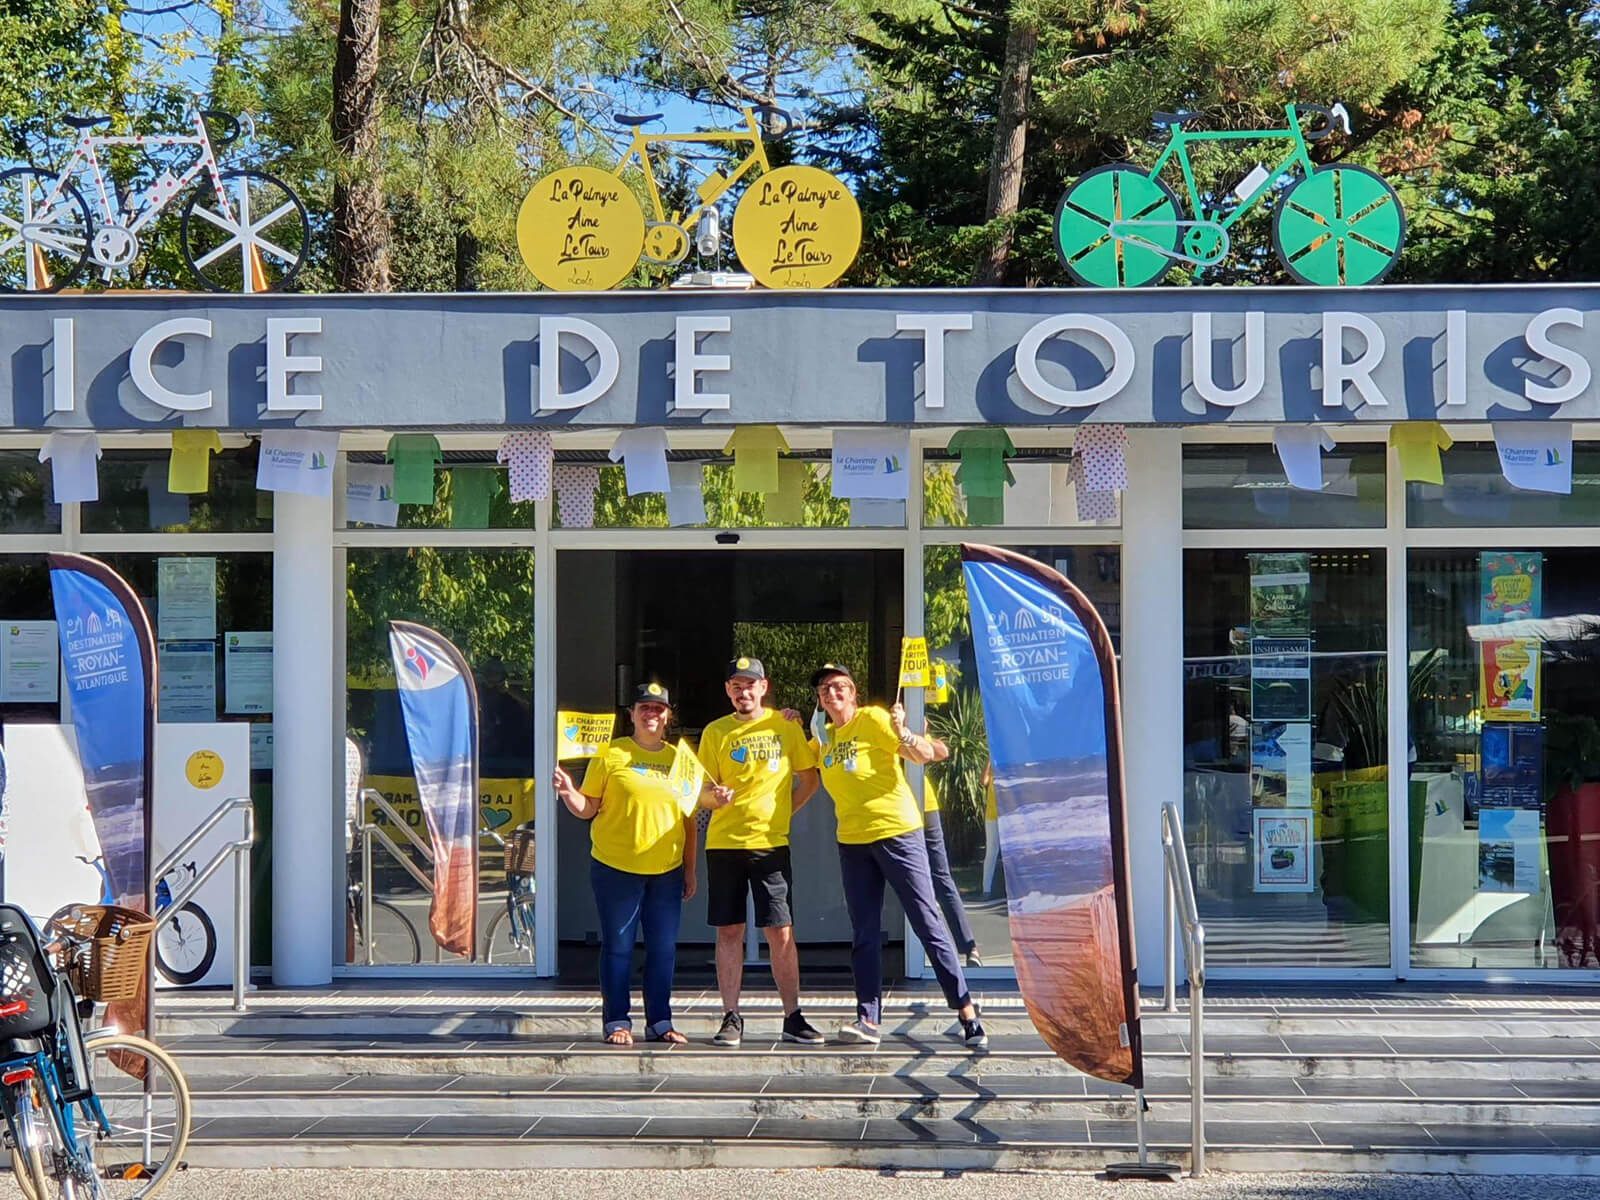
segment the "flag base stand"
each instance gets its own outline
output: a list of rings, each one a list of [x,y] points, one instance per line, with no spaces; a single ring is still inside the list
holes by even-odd
[[[1141,1088],[1135,1091],[1137,1147],[1138,1159],[1134,1162],[1112,1163],[1105,1168],[1105,1179],[1114,1182],[1132,1180],[1174,1181],[1182,1175],[1182,1168],[1179,1164],[1151,1161],[1149,1157],[1146,1129],[1146,1113],[1148,1106]]]

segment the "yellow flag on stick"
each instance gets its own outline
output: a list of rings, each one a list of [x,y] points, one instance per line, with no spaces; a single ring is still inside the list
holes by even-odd
[[[931,676],[928,647],[926,637],[904,637],[902,641],[902,652],[900,668],[899,684],[900,688],[911,687],[926,688],[930,686]]]
[[[685,817],[696,810],[705,779],[704,767],[685,741],[680,739],[675,748],[674,758],[669,778],[669,784]]]
[[[928,699],[931,704],[943,704],[948,702],[950,697],[947,668],[943,660],[935,660],[932,664],[932,682]]]
[[[557,759],[591,758],[603,753],[612,740],[616,717],[615,713],[594,714],[578,712],[560,711],[557,715]]]

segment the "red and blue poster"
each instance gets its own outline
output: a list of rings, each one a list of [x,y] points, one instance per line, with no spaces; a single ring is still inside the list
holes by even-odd
[[[996,795],[1001,852],[1006,868],[1010,928],[1019,987],[1034,1024],[1051,1050],[1080,1071],[1137,1088],[1144,1086],[1130,896],[1117,676],[1112,642],[1091,602],[1061,574],[1031,559],[989,546],[962,545],[962,560]]]
[[[429,923],[431,933],[441,948],[466,957],[475,957],[478,889],[479,722],[476,689],[467,663],[454,645],[436,631],[412,622],[390,621],[390,645],[414,776],[434,855],[434,890]]]
[[[96,559],[73,554],[49,554],[48,561],[63,669],[90,811],[111,896],[120,905],[149,913],[148,880],[152,758],[156,664],[148,616],[132,589],[114,570]]]

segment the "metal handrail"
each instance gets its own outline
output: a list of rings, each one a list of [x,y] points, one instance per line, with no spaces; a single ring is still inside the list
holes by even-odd
[[[1191,1176],[1200,1177],[1205,1171],[1204,1058],[1203,1024],[1205,975],[1205,929],[1199,917],[1179,808],[1170,800],[1162,805],[1161,819],[1164,866],[1164,937],[1165,967],[1163,1012],[1177,1013],[1176,983],[1177,965],[1177,935],[1180,930],[1184,939],[1190,1005],[1191,1137]]]
[[[155,915],[153,937],[180,911],[230,856],[235,860],[235,898],[233,1012],[247,1012],[245,1001],[249,960],[249,852],[253,847],[256,829],[253,801],[248,797],[234,797],[224,801],[172,851],[157,864],[152,879],[161,880],[192,851],[221,821],[234,812],[243,811],[245,818],[243,836],[220,847],[210,860],[181,891],[173,891],[170,904]]]

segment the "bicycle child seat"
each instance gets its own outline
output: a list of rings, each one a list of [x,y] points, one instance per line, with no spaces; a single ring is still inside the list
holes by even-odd
[[[0,1052],[15,1052],[14,1039],[28,1038],[50,1029],[54,1021],[53,1004],[57,980],[44,951],[42,938],[26,912],[15,905],[0,903]]]

